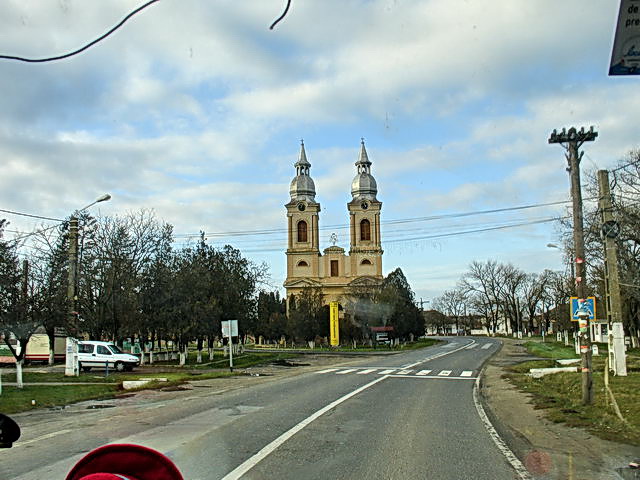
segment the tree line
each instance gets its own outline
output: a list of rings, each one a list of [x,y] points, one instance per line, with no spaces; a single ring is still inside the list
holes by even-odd
[[[508,332],[548,330],[551,322],[555,322],[558,329],[571,329],[568,297],[576,295],[571,265],[575,256],[572,252],[573,232],[569,208],[566,216],[559,219],[558,243],[563,252],[567,267],[562,271],[545,270],[539,273],[526,272],[510,264],[492,260],[472,262],[455,287],[433,300],[433,310],[426,315],[428,324],[440,331],[452,323],[462,330],[480,326],[490,333],[495,332],[500,322],[505,322]],[[614,218],[621,226],[621,233],[616,239],[619,261],[623,324],[634,345],[638,346],[640,330],[640,151],[633,151],[612,170],[610,177]],[[599,310],[598,318],[605,318],[604,243],[601,233],[601,213],[596,202],[586,202],[584,208],[585,243],[587,268],[586,289],[588,295],[597,297]],[[598,199],[597,171],[586,172],[584,183],[585,198]]]
[[[200,359],[203,348],[210,351],[219,338],[222,320],[238,319],[240,334],[274,340],[284,337],[294,341],[307,342],[328,336],[328,307],[324,305],[321,291],[311,288],[290,299],[289,310],[278,291],[270,291],[267,265],[254,263],[230,245],[216,249],[201,233],[197,240],[176,249],[171,225],[157,219],[151,211],[142,211],[96,219],[83,212],[79,217],[78,260],[76,300],[68,300],[70,223],[65,221],[56,229],[44,229],[31,236],[28,246],[4,239],[2,233],[7,222],[0,219],[0,333],[21,365],[29,338],[39,328],[44,328],[49,337],[52,353],[56,331],[73,336],[119,341],[134,337],[143,345],[171,341],[182,353],[182,362],[189,342],[196,341]],[[345,317],[341,332],[345,341],[370,339],[370,325],[393,325],[396,335],[402,337],[423,334],[423,324],[415,307],[413,293],[400,269],[390,274],[382,284],[355,290],[343,306],[353,314]],[[10,341],[12,336],[16,339],[21,351]]]

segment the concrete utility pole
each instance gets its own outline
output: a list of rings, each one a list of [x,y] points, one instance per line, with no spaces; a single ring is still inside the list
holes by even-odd
[[[584,250],[583,215],[579,164],[583,155],[579,150],[583,143],[589,141],[594,141],[598,134],[592,126],[587,132],[582,128],[578,132],[573,126],[567,131],[564,127],[560,133],[555,130],[550,134],[549,144],[561,144],[567,151],[566,158],[568,162],[568,170],[571,180],[571,193],[573,201],[573,230],[575,265],[575,276],[576,294],[578,298],[579,312],[583,313],[587,310],[583,307],[586,299],[585,285],[586,279],[586,268]],[[580,342],[582,377],[582,404],[587,405],[592,404],[594,399],[592,372],[592,355],[589,328],[588,316],[581,315],[580,322]]]
[[[69,319],[70,325],[75,334],[78,333],[74,331],[78,328],[77,321],[77,308],[76,304],[77,294],[76,290],[77,286],[78,245],[78,233],[79,227],[78,218],[74,215],[70,217],[69,228],[69,234],[68,257],[69,267],[68,274],[67,297],[69,308]]]
[[[604,240],[605,246],[604,278],[605,282],[605,293],[606,299],[605,303],[609,330],[609,364],[615,375],[622,376],[627,376],[626,357],[624,347],[624,331],[622,323],[622,316],[617,247],[616,239],[620,232],[620,225],[614,220],[608,170],[598,170],[599,196],[599,208],[602,218],[602,225],[601,234]]]

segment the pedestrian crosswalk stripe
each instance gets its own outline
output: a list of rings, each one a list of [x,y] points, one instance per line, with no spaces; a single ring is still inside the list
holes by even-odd
[[[316,373],[333,373],[337,375],[353,374],[360,375],[366,375],[375,373],[379,375],[387,375],[398,378],[403,377],[434,378],[465,379],[474,379],[474,370],[438,370],[426,369],[420,370],[401,368],[384,369],[384,367],[361,367],[359,368],[329,368]]]
[[[488,343],[484,345],[480,348],[484,349],[487,349],[491,347],[493,345],[490,343]]]
[[[317,372],[320,374],[328,373],[333,372],[338,370],[338,368],[331,368]]]
[[[479,345],[475,343],[473,344],[472,344],[465,348],[468,349],[472,349],[478,346]]]

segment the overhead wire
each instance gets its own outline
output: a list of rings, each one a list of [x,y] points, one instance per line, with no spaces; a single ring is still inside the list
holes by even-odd
[[[39,219],[59,222],[63,222],[66,220],[62,219],[56,218],[37,215],[13,211],[4,209],[0,209],[0,212],[8,213],[8,214],[21,216]]]
[[[461,218],[471,216],[522,210],[549,206],[553,206],[571,203],[573,200],[558,201],[500,208],[494,209],[470,211],[447,214],[441,214],[429,216],[404,218],[381,221],[381,225],[393,225],[420,222],[454,218]],[[274,228],[270,229],[243,230],[216,232],[205,232],[204,235],[209,238],[214,237],[234,237],[258,235],[269,235],[288,232],[288,228]],[[334,229],[350,229],[350,224],[332,224],[318,227],[320,231]],[[173,238],[182,238],[199,237],[200,233],[176,233]],[[583,201],[589,201],[597,199],[597,197],[588,197]]]
[[[114,26],[104,34],[92,41],[74,51],[56,56],[41,58],[31,58],[12,55],[0,55],[0,59],[13,60],[31,63],[42,63],[60,60],[74,56],[88,49],[108,37],[121,27],[132,17],[154,3],[158,2],[160,0],[151,0],[135,9],[125,16],[119,23]]]

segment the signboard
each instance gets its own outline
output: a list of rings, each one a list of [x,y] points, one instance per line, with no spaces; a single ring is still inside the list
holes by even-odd
[[[338,302],[330,302],[330,346],[339,346],[339,330],[338,307]]]
[[[589,321],[595,320],[596,316],[596,301],[595,297],[589,297],[585,299],[584,306],[589,313]],[[579,318],[577,314],[579,307],[578,297],[570,297],[570,303],[571,321],[579,322]]]
[[[614,40],[609,73],[609,75],[640,75],[640,0],[621,0],[617,26]]]
[[[238,320],[230,320],[221,322],[222,328],[222,334],[223,338],[236,337],[238,336]]]

